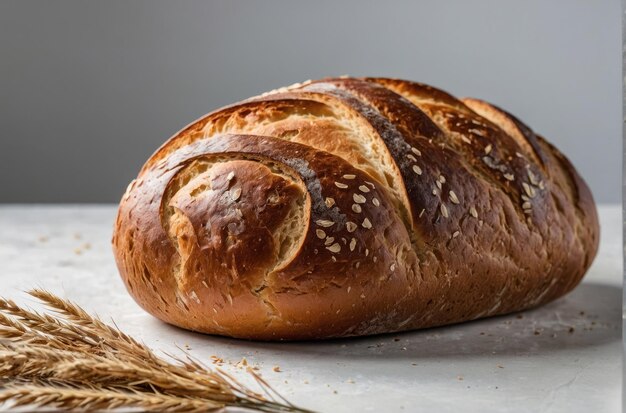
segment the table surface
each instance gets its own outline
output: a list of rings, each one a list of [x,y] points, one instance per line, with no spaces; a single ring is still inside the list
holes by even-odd
[[[0,205],[0,295],[37,307],[23,291],[37,285],[72,300],[106,320],[114,319],[119,327],[157,350],[176,352],[178,347],[189,346],[191,355],[211,365],[210,356],[215,354],[227,361],[223,368],[246,381],[246,373],[235,366],[244,356],[250,364],[258,366],[264,378],[295,404],[322,412],[414,412],[481,411],[576,412],[617,412],[621,410],[621,331],[622,273],[621,210],[616,204],[599,207],[602,230],[600,251],[585,279],[571,294],[536,310],[457,325],[398,334],[321,342],[263,343],[237,340],[192,333],[162,323],[139,308],[127,293],[117,273],[110,246],[115,207],[103,205],[64,205],[60,206]]]

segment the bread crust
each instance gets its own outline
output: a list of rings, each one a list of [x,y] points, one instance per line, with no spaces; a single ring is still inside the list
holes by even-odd
[[[112,239],[118,269],[130,293],[145,310],[164,321],[190,330],[249,339],[274,340],[318,339],[385,333],[449,324],[526,309],[554,300],[576,287],[596,254],[599,236],[598,218],[590,191],[566,157],[516,118],[491,104],[475,99],[459,99],[427,85],[395,79],[373,78],[333,78],[294,85],[216,110],[184,128],[154,153],[128,188],[121,202]]]

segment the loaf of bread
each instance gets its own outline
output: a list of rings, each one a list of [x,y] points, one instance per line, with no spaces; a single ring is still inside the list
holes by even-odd
[[[306,82],[270,92],[210,113],[181,130],[151,156],[122,198],[113,236],[114,256],[128,291],[143,308],[165,322],[196,331],[242,338],[268,340],[320,339],[393,332],[444,325],[527,309],[549,302],[574,289],[596,255],[599,236],[597,214],[590,191],[567,159],[555,148],[512,115],[478,99],[459,99],[425,84],[393,79],[345,77]]]

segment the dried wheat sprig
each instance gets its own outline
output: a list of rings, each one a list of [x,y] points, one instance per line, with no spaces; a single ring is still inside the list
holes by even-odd
[[[211,382],[207,380],[199,381],[166,372],[147,365],[134,362],[122,361],[88,353],[79,353],[30,345],[28,346],[9,346],[4,350],[0,350],[0,374],[23,378],[37,378],[54,379],[74,383],[113,384],[134,387],[147,383],[163,391],[188,395],[201,395],[209,391],[215,394],[214,398],[226,401],[232,401],[236,398],[225,384],[215,379]]]
[[[0,394],[0,403],[10,401],[13,407],[26,406],[51,407],[67,410],[81,411],[108,410],[122,407],[129,408],[139,408],[144,411],[163,412],[206,412],[215,411],[226,406],[221,403],[204,399],[180,397],[157,393],[129,392],[110,389],[83,389],[49,386],[26,385],[8,389]]]
[[[160,366],[169,374],[174,374],[181,377],[194,380],[207,386],[224,386],[223,377],[214,375],[214,373],[204,368],[198,363],[191,363],[189,356],[186,361],[178,357],[170,356],[183,366],[178,366],[167,363],[156,356],[148,347],[117,329],[104,323],[96,317],[90,315],[77,305],[68,300],[62,299],[44,290],[35,289],[28,292],[29,294],[39,299],[61,315],[78,324],[77,328],[86,330],[90,333],[101,338],[98,347],[107,347],[115,352],[113,356],[128,361],[139,361],[144,364],[146,359],[152,361],[155,367]],[[258,394],[242,387],[240,390],[250,397],[259,399]]]
[[[95,385],[120,386],[139,390],[156,389],[167,394],[200,397],[210,393],[213,400],[234,403],[238,398],[235,393],[240,393],[260,402],[268,401],[260,395],[245,388],[224,372],[210,373],[213,378],[212,382],[200,377],[199,381],[195,375],[190,378],[184,377],[137,363],[131,363],[87,353],[79,353],[31,345],[23,346],[5,345],[3,350],[0,345],[0,377],[8,376],[24,380],[29,379],[52,380],[70,384],[90,383]],[[251,371],[254,378],[258,381],[258,375]]]
[[[21,327],[20,332],[30,332],[34,331],[61,339],[61,345],[53,346],[58,348],[67,349],[78,346],[80,351],[88,351],[84,346],[91,346],[94,354],[106,354],[108,350],[113,351],[112,357],[119,358],[124,360],[145,363],[146,359],[150,360],[170,373],[192,379],[207,385],[215,386],[221,380],[215,380],[207,370],[200,371],[199,365],[196,365],[195,371],[166,363],[158,358],[151,350],[131,337],[91,316],[75,304],[57,297],[45,291],[33,289],[30,293],[58,311],[63,316],[69,317],[71,321],[78,323],[73,325],[66,321],[21,308],[11,301],[0,299],[0,311],[3,310],[18,318],[17,320],[32,330]],[[42,342],[41,336],[36,342]]]
[[[63,349],[77,346],[77,344],[63,337],[58,337],[50,336],[29,328],[22,323],[13,318],[7,316],[0,311],[0,343],[5,342],[9,343],[11,342],[28,343],[34,345],[40,344],[53,348]]]
[[[73,343],[83,343],[89,346],[96,346],[101,340],[99,336],[93,332],[47,314],[41,314],[35,311],[24,309],[11,300],[0,298],[0,310],[16,318],[18,322],[22,324],[27,328],[37,331],[67,339]]]
[[[268,395],[269,399],[244,386],[224,371],[208,369],[185,352],[186,357],[172,357],[176,364],[161,359],[145,345],[87,313],[79,306],[43,290],[34,290],[29,293],[57,312],[57,317],[22,308],[10,300],[0,299],[0,384],[23,384],[40,392],[40,397],[32,398],[22,391],[25,386],[12,387],[2,394],[0,401],[11,400],[20,405],[33,404],[68,409],[96,408],[137,407],[147,410],[151,396],[159,411],[193,411],[196,405],[206,412],[209,406],[234,406],[268,412],[308,412],[292,405],[285,400],[277,401],[270,391],[277,395],[266,382],[252,372],[254,378]],[[136,405],[133,399],[145,395],[147,405]]]
[[[92,329],[103,334],[108,338],[118,339],[133,345],[137,348],[141,348],[147,350],[151,353],[145,345],[137,341],[117,328],[112,327],[106,324],[97,318],[92,316],[80,307],[68,300],[65,300],[45,290],[39,289],[33,289],[28,292],[31,296],[39,299],[51,308],[62,314],[65,318],[85,327]]]
[[[76,327],[81,329],[88,334],[94,334],[101,338],[100,345],[107,346],[112,350],[128,356],[147,358],[156,363],[162,362],[148,347],[116,328],[110,326],[102,321],[97,317],[91,316],[79,306],[68,300],[65,300],[47,291],[39,289],[34,289],[27,292],[32,296],[39,299],[65,319],[72,322]]]
[[[233,387],[228,384],[220,374],[209,372],[202,374],[187,372],[183,375],[178,374],[178,368],[162,369],[134,360],[121,360],[92,353],[52,348],[38,344],[29,343],[28,345],[0,345],[0,376],[9,376],[23,378],[51,378],[73,383],[89,382],[122,385],[129,387],[140,387],[145,384],[173,394],[200,395],[211,392],[213,399],[233,402],[237,398],[232,392]]]

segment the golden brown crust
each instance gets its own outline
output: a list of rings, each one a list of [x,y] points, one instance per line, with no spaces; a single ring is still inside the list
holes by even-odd
[[[382,333],[441,325],[520,310],[550,301],[575,288],[596,254],[599,228],[591,192],[564,156],[513,116],[483,101],[457,98],[429,86],[400,80],[337,78],[295,85],[217,110],[181,130],[150,158],[121,201],[113,240],[115,256],[127,288],[142,307],[164,321],[196,331],[254,339],[312,339]]]

